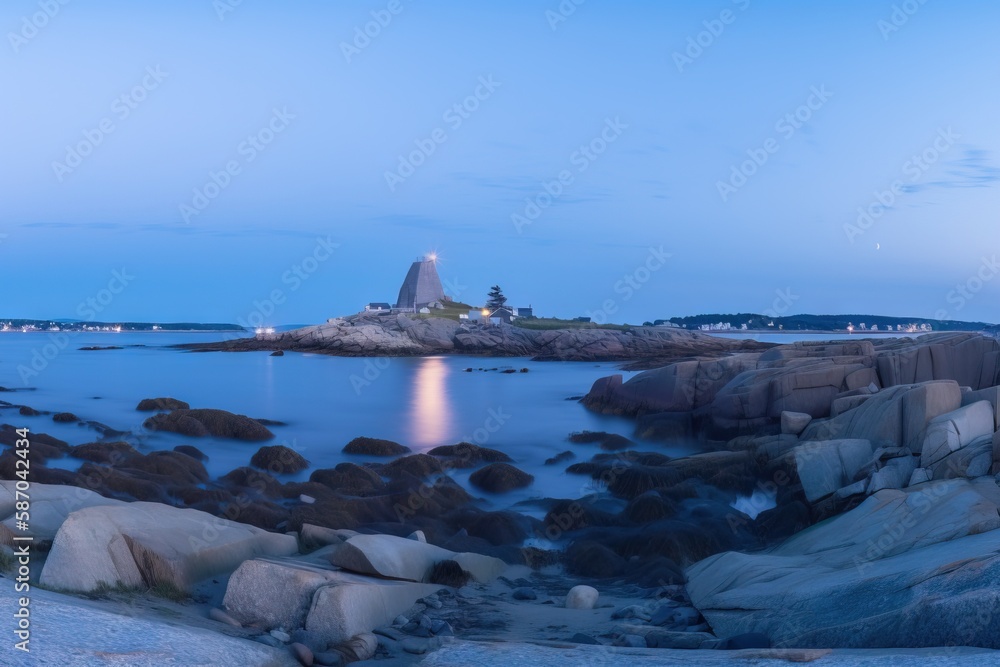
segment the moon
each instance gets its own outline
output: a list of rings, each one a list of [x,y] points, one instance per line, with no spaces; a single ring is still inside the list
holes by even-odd
[[[880,248],[880,243],[876,243],[876,250],[879,250]]]

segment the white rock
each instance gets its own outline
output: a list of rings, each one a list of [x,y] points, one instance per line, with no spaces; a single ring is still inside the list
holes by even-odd
[[[856,473],[871,460],[873,453],[873,445],[869,440],[849,439],[807,442],[797,447],[793,451],[797,472],[807,499],[812,502],[832,494],[838,489],[853,483]]]
[[[124,501],[107,498],[87,489],[64,485],[53,485],[32,483],[30,488],[31,508],[30,534],[37,540],[52,540],[68,515],[74,511],[88,507],[107,505],[127,505]],[[0,484],[0,518],[4,519],[3,524],[16,534],[23,534],[16,530],[16,522],[14,517],[16,498],[16,480],[2,480]]]
[[[780,419],[781,423],[781,433],[785,434],[798,435],[802,433],[812,420],[812,415],[805,413],[786,411],[782,411]]]
[[[988,401],[979,401],[937,417],[930,421],[926,430],[921,451],[921,467],[928,467],[943,459],[951,453],[968,445],[977,439],[994,433],[994,406]]]
[[[350,538],[330,555],[330,563],[353,572],[418,582],[426,581],[430,571],[437,562],[453,559],[478,582],[488,582],[500,575],[507,567],[506,563],[498,559],[474,553],[457,553],[419,541],[387,535],[357,535]]]
[[[585,585],[579,585],[572,588],[568,593],[566,598],[565,607],[569,609],[592,609],[596,606],[599,596],[599,592],[595,588]]]
[[[305,625],[306,630],[316,633],[331,643],[343,642],[358,634],[369,632],[377,627],[390,625],[396,617],[409,609],[416,600],[440,590],[441,586],[408,582],[369,579],[351,583],[337,583],[321,587],[315,592]]]
[[[426,536],[422,530],[418,530],[411,533],[408,537],[408,539],[415,540],[423,543],[427,543]]]
[[[181,509],[157,503],[136,502],[117,505],[95,506],[72,512],[58,531],[40,576],[40,584],[63,590],[90,592],[102,584],[149,587],[160,583],[172,585],[181,590],[188,590],[196,582],[214,575],[233,571],[245,560],[262,555],[288,555],[297,552],[297,540],[291,536],[271,533],[255,527],[226,520],[192,509]]]

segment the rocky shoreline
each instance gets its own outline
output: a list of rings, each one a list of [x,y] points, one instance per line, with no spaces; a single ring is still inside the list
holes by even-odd
[[[746,353],[683,359],[637,375],[599,379],[582,402],[591,409],[635,418],[635,438],[599,433],[567,434],[573,450],[592,454],[564,468],[591,486],[583,498],[537,498],[496,512],[474,492],[502,493],[534,482],[506,453],[462,442],[414,454],[405,444],[358,436],[343,449],[367,461],[316,469],[290,447],[268,444],[279,424],[165,398],[144,399],[136,409],[149,414],[143,428],[180,434],[190,442],[169,451],[141,451],[132,435],[83,419],[100,439],[75,445],[41,434],[41,420],[74,421],[77,415],[0,402],[29,420],[34,543],[34,585],[46,612],[62,618],[81,605],[131,617],[153,638],[184,629],[225,635],[217,661],[239,654],[244,664],[403,664],[453,665],[517,654],[549,664],[578,664],[583,651],[598,662],[660,660],[703,662],[878,664],[883,657],[899,664],[974,664],[1000,645],[992,621],[1000,615],[1000,485],[1000,341],[970,334],[936,334],[910,340],[801,343]],[[197,444],[205,435],[247,442],[247,465],[212,480]],[[0,548],[9,567],[15,531],[13,480],[0,483]],[[15,429],[0,426],[0,479],[16,480]],[[183,664],[183,650],[150,643],[134,648],[133,664],[159,664],[166,653]],[[664,455],[663,443],[699,438],[705,451],[682,459]],[[99,633],[75,647],[86,660],[118,644]],[[472,470],[473,494],[450,479],[456,470]],[[281,475],[309,469],[307,482],[281,481]],[[45,464],[70,457],[81,461],[75,470]],[[69,643],[48,631],[53,647]]]
[[[434,317],[416,318],[401,314],[362,314],[336,319],[324,324],[278,333],[211,343],[182,344],[176,347],[193,351],[270,351],[279,352],[292,351],[362,357],[422,356],[444,354],[502,357],[526,357],[546,361],[627,361],[652,366],[694,356],[718,356],[740,352],[766,350],[774,345],[750,340],[730,340],[690,331],[663,327],[636,327],[626,330],[591,328],[536,330],[503,324],[489,326]]]

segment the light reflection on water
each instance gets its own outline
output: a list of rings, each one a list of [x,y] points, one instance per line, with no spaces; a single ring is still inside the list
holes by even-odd
[[[410,389],[411,394],[409,416],[412,429],[410,440],[415,449],[430,449],[447,441],[447,435],[454,430],[447,380],[449,373],[449,368],[443,357],[430,357],[418,360]]]

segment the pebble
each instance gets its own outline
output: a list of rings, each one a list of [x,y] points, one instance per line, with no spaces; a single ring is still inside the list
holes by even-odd
[[[293,654],[300,663],[306,667],[311,667],[314,663],[314,655],[311,649],[303,644],[295,642],[297,643],[291,643],[290,648]]]
[[[572,588],[567,594],[565,606],[570,609],[593,609],[596,605],[599,596],[599,592],[595,588],[584,585],[579,585]]]
[[[301,502],[307,504],[311,504],[315,503],[315,498],[311,496],[305,494],[301,494],[299,498]]]
[[[242,624],[225,612],[217,608],[211,608],[208,614],[210,619],[236,627],[242,627]]]
[[[281,642],[286,643],[290,642],[291,638],[289,634],[279,629],[275,629],[269,633],[272,637]]]
[[[512,594],[513,599],[518,600],[537,600],[537,593],[531,588],[522,587],[514,590]]]

